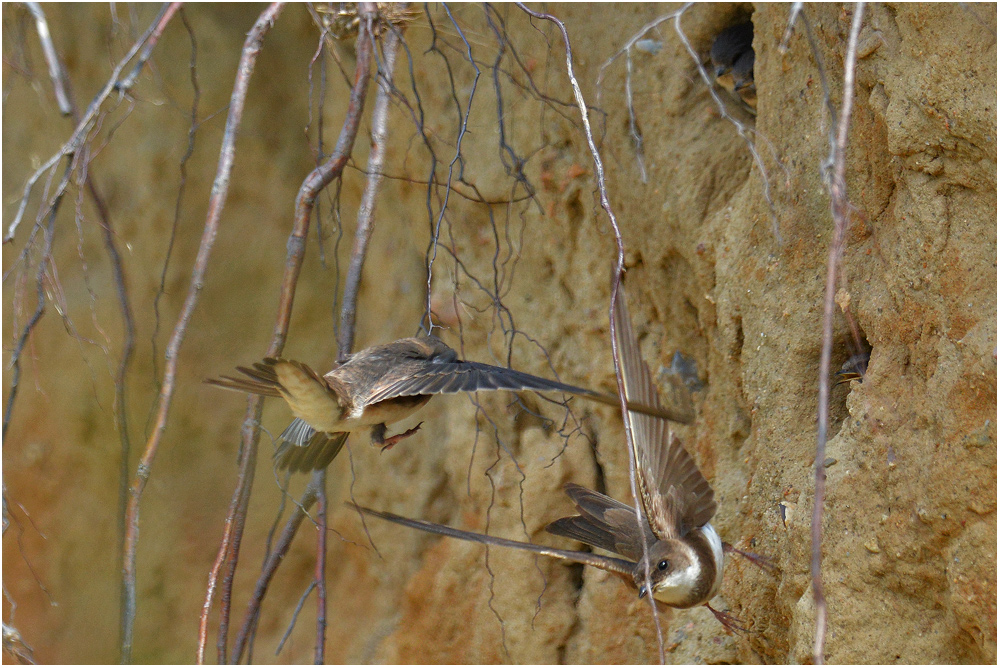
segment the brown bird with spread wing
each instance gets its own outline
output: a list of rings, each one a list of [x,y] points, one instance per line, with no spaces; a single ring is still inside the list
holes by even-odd
[[[619,558],[587,552],[556,549],[530,543],[503,539],[360,507],[365,513],[409,527],[470,541],[524,550],[595,567],[618,574],[638,591],[640,598],[650,593],[657,602],[680,609],[705,604],[727,628],[739,629],[734,618],[707,605],[721,588],[726,551],[736,549],[724,544],[709,522],[715,512],[714,492],[687,451],[670,432],[669,424],[664,417],[643,414],[629,409],[628,420],[632,431],[642,518],[637,518],[635,508],[573,483],[564,487],[580,514],[553,521],[545,530],[624,557]],[[642,359],[625,302],[622,288],[618,290],[615,314],[617,348],[628,402],[659,407],[658,395],[648,367]]]
[[[204,382],[227,389],[285,399],[296,418],[279,437],[280,444],[275,456],[278,468],[304,472],[326,467],[340,451],[350,432],[370,430],[372,443],[387,448],[416,432],[420,425],[394,436],[386,437],[387,425],[407,418],[437,394],[502,390],[568,393],[618,407],[619,398],[505,368],[458,359],[456,352],[433,335],[399,340],[360,351],[322,376],[304,364],[296,361],[268,358],[250,368],[236,367],[246,378],[224,376]],[[665,409],[656,404],[630,403],[630,409],[682,422],[692,422],[695,414],[687,396],[680,408]]]

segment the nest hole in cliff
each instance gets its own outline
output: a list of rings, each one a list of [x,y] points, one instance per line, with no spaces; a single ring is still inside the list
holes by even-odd
[[[754,38],[753,6],[749,4],[739,4],[720,17],[719,26],[714,32],[708,49],[709,71],[715,82],[725,93],[727,100],[727,106],[735,106],[747,114],[751,123],[755,117],[757,100],[754,70],[756,56],[753,44]]]
[[[844,419],[848,417],[847,397],[857,383],[864,382],[872,349],[865,333],[858,324],[852,322],[852,326],[834,344],[832,352],[830,381],[832,385],[830,407],[831,433],[837,433]]]

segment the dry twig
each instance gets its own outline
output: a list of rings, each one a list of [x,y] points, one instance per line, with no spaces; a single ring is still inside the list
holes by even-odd
[[[124,267],[115,239],[109,210],[96,185],[89,160],[84,158],[80,179],[85,184],[98,213],[102,235],[111,265],[122,317],[123,337],[121,357],[115,376],[115,397],[113,413],[121,444],[119,470],[119,554],[124,555],[124,549],[129,473],[129,459],[131,447],[128,428],[126,398],[126,378],[134,347],[134,320],[128,292]],[[52,43],[41,7],[36,3],[27,3],[37,22],[57,100],[63,113],[71,115],[73,122],[79,125],[81,118],[64,68]],[[157,28],[146,41],[145,52],[150,53],[172,13],[162,14],[156,24]],[[123,583],[120,595],[121,615],[126,607],[126,591]],[[143,61],[135,67],[134,74],[138,77]]]
[[[566,68],[581,115],[588,143],[594,162],[601,204],[608,216],[614,231],[617,251],[616,270],[609,311],[610,330],[618,391],[629,453],[636,452],[632,444],[634,437],[627,417],[628,413],[622,370],[618,360],[619,354],[615,340],[614,309],[615,299],[620,286],[621,277],[624,272],[624,245],[622,235],[608,197],[602,160],[593,138],[586,106],[580,87],[573,70],[573,56],[568,34],[564,24],[557,18],[548,14],[534,12],[521,3],[517,3],[519,7],[530,16],[554,22],[561,31],[566,51]],[[640,525],[644,521],[637,489],[636,474],[637,463],[630,454],[629,459],[630,484],[633,497],[637,521]],[[649,596],[650,604],[657,634],[660,661],[665,664],[665,650],[662,630],[657,608],[652,596]],[[648,547],[643,534],[643,562],[647,565],[646,584],[648,590],[652,591],[649,570]]]
[[[817,440],[815,464],[815,490],[812,523],[812,549],[811,568],[813,592],[816,609],[816,622],[814,642],[814,664],[819,665],[825,661],[823,652],[827,622],[827,607],[822,578],[822,526],[825,485],[825,452],[829,414],[830,367],[832,350],[834,309],[837,272],[843,249],[844,238],[849,221],[849,204],[846,191],[846,152],[851,113],[853,108],[855,69],[857,46],[864,10],[864,3],[855,3],[850,35],[844,60],[843,100],[837,125],[836,141],[831,145],[830,161],[834,168],[828,184],[831,200],[831,212],[834,224],[834,231],[828,258],[824,302],[823,333],[819,379]]]
[[[18,209],[5,237],[3,243],[12,241],[26,209],[32,189],[42,175],[55,166],[61,158],[68,157],[72,163],[75,156],[87,140],[97,121],[102,104],[119,85],[119,77],[126,66],[146,44],[162,31],[162,27],[167,23],[179,7],[179,3],[172,3],[164,6],[156,20],[132,47],[115,67],[108,81],[87,108],[72,135],[57,152],[42,164],[27,180]],[[62,185],[53,196],[53,200],[64,191],[66,185]]]
[[[25,2],[26,6],[36,21],[36,27],[43,50],[54,92],[60,112],[64,115],[70,115],[73,106],[70,101],[66,88],[66,75],[54,46],[43,9],[39,2]]]
[[[357,296],[368,245],[374,228],[374,213],[377,195],[382,179],[381,175],[385,158],[386,149],[388,109],[391,98],[391,82],[396,56],[401,39],[397,30],[390,30],[385,36],[383,47],[384,53],[383,62],[379,69],[379,86],[372,115],[371,148],[369,159],[368,176],[358,212],[358,220],[352,253],[345,284],[338,343],[339,347],[338,358],[343,361],[353,348]]]
[[[249,602],[244,622],[235,639],[233,649],[233,663],[239,663],[259,611],[260,606],[272,578],[286,554],[299,527],[307,515],[307,509],[315,503],[318,495],[318,478],[314,476],[296,507],[292,512],[281,534],[275,544],[275,548],[268,556]]]
[[[643,149],[644,142],[638,123],[633,102],[632,81],[632,48],[650,31],[655,29],[662,23],[674,18],[686,9],[686,7],[680,10],[663,15],[644,25],[626,41],[624,45],[604,62],[599,69],[596,84],[598,105],[601,98],[601,86],[606,69],[623,54],[626,60],[625,99],[629,120],[630,136],[636,151],[636,156],[642,182],[646,184],[647,180]]]
[[[295,286],[300,268],[312,207],[320,191],[341,173],[348,160],[358,128],[366,92],[374,39],[371,27],[376,15],[373,3],[363,3],[358,10],[362,20],[357,43],[357,67],[348,114],[333,156],[306,179],[297,199],[295,228],[289,240],[289,253],[274,340],[269,355],[279,354],[286,336]],[[379,92],[373,112],[373,143],[370,174],[365,194],[366,204],[359,209],[359,224],[346,285],[340,330],[340,355],[345,356],[353,346],[356,300],[364,258],[374,222],[374,208],[380,177],[391,85],[391,68],[399,36],[393,31],[385,36],[383,66],[380,70]],[[263,567],[233,647],[233,660],[240,660],[256,625],[260,607],[268,587],[308,510],[323,494],[324,473],[319,471],[314,476]],[[203,658],[204,639],[207,634],[207,612],[210,605],[211,588],[225,554],[230,565],[226,580],[227,592],[230,588],[235,567],[239,536],[228,530],[210,581],[210,592],[203,611],[199,661]],[[322,572],[325,564],[325,522],[321,512],[316,581],[320,591],[316,651],[316,661],[322,660],[325,629],[325,601]],[[241,534],[246,504],[237,502],[234,506],[234,525]],[[259,406],[246,424],[254,424],[254,433],[259,415]],[[220,659],[224,658],[225,640],[220,627]],[[256,440],[256,434],[247,449],[255,452]],[[224,624],[228,626],[228,609],[223,609]],[[231,539],[232,547],[227,550],[226,545]],[[251,468],[245,478],[251,480]],[[248,499],[249,487],[247,483],[245,494]]]
[[[793,2],[789,13],[789,17],[786,28],[778,48],[780,53],[783,54],[787,52],[789,42],[792,36],[795,22],[803,7],[804,2]]]
[[[326,162],[316,168],[306,177],[297,195],[293,229],[289,237],[277,317],[273,336],[267,355],[280,355],[286,339],[298,276],[301,269],[313,206],[320,192],[341,173],[349,158],[360,124],[360,116],[367,93],[371,55],[369,40],[364,38],[366,31],[362,30],[358,37],[356,73],[345,120],[334,152]],[[208,631],[208,617],[221,569],[225,564],[218,642],[219,663],[225,662],[232,583],[236,568],[255,467],[262,399],[253,395],[248,402],[247,415],[242,428],[243,437],[238,481],[226,520],[223,536],[217,556],[209,575],[205,599],[199,621],[199,634],[196,661],[203,664]],[[302,512],[315,501],[315,495],[308,490],[295,512]],[[238,659],[240,655],[234,647],[234,656]]]
[[[250,75],[261,48],[262,39],[284,7],[280,2],[269,6],[261,15],[250,32],[245,43],[232,96],[215,180],[204,230],[192,273],[191,284],[180,315],[165,352],[166,362],[155,424],[142,454],[136,476],[131,486],[127,514],[123,575],[125,598],[122,619],[122,661],[130,662],[136,607],[136,558],[139,524],[139,506],[142,493],[152,471],[152,465],[165,429],[174,388],[179,353],[190,319],[198,300],[228,191],[229,181],[235,154],[235,139],[240,123]]]

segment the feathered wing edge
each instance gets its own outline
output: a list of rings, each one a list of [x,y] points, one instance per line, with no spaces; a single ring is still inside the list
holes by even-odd
[[[677,513],[680,519],[679,525],[682,536],[694,528],[702,526],[710,522],[716,511],[716,503],[714,499],[714,491],[691,456],[676,437],[672,436],[663,461],[662,468],[658,473],[660,482],[656,494],[664,500],[657,503],[656,508],[671,508],[670,513]],[[654,512],[654,517],[666,519],[667,515],[658,515]]]
[[[274,455],[275,465],[280,469],[287,469],[293,473],[323,469],[330,464],[340,451],[348,438],[348,432],[338,432],[330,434],[316,431],[301,419],[295,418],[279,437],[280,443]]]
[[[619,403],[616,397],[507,368],[469,361],[439,362],[426,362],[422,368],[386,384],[368,398],[370,404],[402,396],[505,390],[512,391],[560,392],[615,406]],[[685,411],[667,409],[659,405],[632,402],[630,408],[639,412],[652,413],[662,418],[683,422],[693,422],[693,415]]]
[[[619,366],[621,370],[626,398],[635,401],[645,401],[655,405],[659,404],[658,395],[648,368],[641,355],[627,305],[624,284],[620,282],[615,298],[615,339]],[[627,416],[632,434],[632,456],[636,467],[639,496],[646,516],[651,519],[654,508],[653,494],[657,488],[658,479],[656,475],[661,465],[658,444],[665,443],[669,433],[669,422],[634,413],[630,411]],[[653,528],[659,538],[665,538],[658,527]]]
[[[611,552],[621,555],[635,562],[639,561],[642,556],[643,531],[647,544],[651,544],[656,540],[645,521],[642,529],[637,525],[634,508],[598,492],[569,482],[563,488],[573,501],[580,515],[558,519],[545,527],[548,532],[575,540]]]
[[[714,492],[689,454],[671,432],[668,421],[629,410],[628,417],[633,436],[633,455],[638,474],[639,491],[643,507],[655,535],[660,539],[675,538],[710,521],[715,512]],[[658,394],[648,366],[642,357],[627,306],[624,285],[620,284],[615,299],[615,335],[627,400],[659,406]]]
[[[562,550],[526,542],[515,541],[473,532],[459,530],[443,525],[425,521],[412,519],[386,512],[378,511],[347,502],[348,506],[353,507],[365,514],[412,528],[431,533],[483,544],[519,549],[542,555],[591,566],[607,571],[627,576],[631,575],[634,564],[624,560],[580,551]]]

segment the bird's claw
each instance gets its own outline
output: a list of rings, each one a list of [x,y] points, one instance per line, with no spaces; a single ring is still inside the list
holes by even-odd
[[[384,452],[390,449],[400,441],[416,433],[420,428],[423,422],[420,422],[414,427],[406,431],[391,437],[384,438],[381,443],[375,443],[378,445],[382,445],[381,452]]]
[[[707,603],[703,604],[709,609],[726,630],[732,633],[749,634],[750,630],[742,626],[742,620],[728,612],[717,610]]]
[[[775,573],[778,569],[775,563],[769,558],[753,552],[743,551],[728,543],[723,543],[724,552],[731,552],[741,556],[763,570],[770,573]]]

